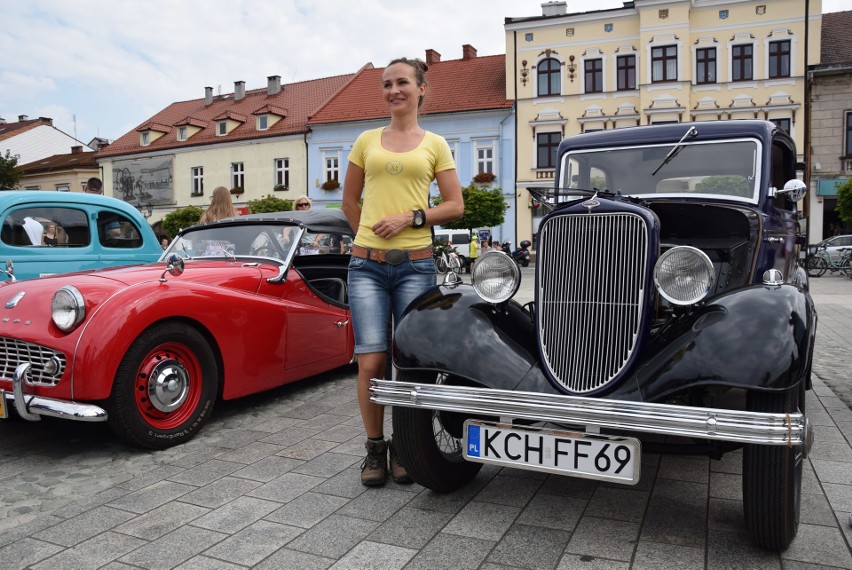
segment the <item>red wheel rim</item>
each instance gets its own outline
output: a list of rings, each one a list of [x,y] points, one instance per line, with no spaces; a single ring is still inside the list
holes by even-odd
[[[194,415],[201,397],[202,387],[202,369],[198,359],[192,350],[180,343],[162,343],[147,353],[137,371],[134,386],[134,398],[138,410],[143,420],[153,428],[160,430],[170,430],[178,427]]]

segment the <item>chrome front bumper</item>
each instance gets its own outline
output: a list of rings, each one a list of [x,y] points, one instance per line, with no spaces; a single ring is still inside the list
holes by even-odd
[[[747,444],[803,446],[804,452],[808,452],[813,441],[813,429],[804,414],[765,413],[638,402],[480,388],[443,385],[430,385],[374,379],[370,383],[371,400],[379,404],[475,414],[508,418],[589,426],[703,439],[738,442]]]
[[[12,393],[6,391],[5,396],[7,403],[13,405],[20,417],[30,421],[38,421],[43,416],[47,416],[80,421],[93,422],[107,421],[107,412],[98,406],[26,394],[23,385],[28,384],[27,375],[31,367],[31,363],[21,363],[15,370],[12,381],[13,385]]]

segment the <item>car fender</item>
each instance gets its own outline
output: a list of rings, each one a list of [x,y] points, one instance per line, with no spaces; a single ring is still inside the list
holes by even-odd
[[[225,368],[221,371],[224,378],[239,378],[243,393],[250,393],[280,384],[283,374],[285,357],[280,342],[286,316],[283,310],[271,310],[270,301],[261,296],[247,295],[242,291],[177,280],[163,282],[148,281],[123,289],[100,304],[86,321],[74,352],[72,371],[73,398],[80,400],[99,400],[109,396],[116,370],[131,344],[144,330],[163,320],[178,319],[193,323],[211,338],[212,349],[217,351]],[[248,323],[262,323],[261,329],[244,330]]]
[[[530,313],[513,300],[497,307],[483,301],[470,285],[461,284],[453,286],[437,286],[424,293],[412,302],[394,332],[393,356],[395,367],[404,370],[427,370],[450,374],[467,379],[474,383],[494,388],[513,389],[535,364],[534,331]]]
[[[682,389],[705,385],[714,385],[769,390],[784,390],[806,381],[811,361],[817,318],[813,300],[804,290],[790,285],[755,285],[736,290],[716,298],[687,316],[676,320],[650,342],[646,352],[648,356],[633,369],[631,384],[639,385],[644,401],[657,401]]]

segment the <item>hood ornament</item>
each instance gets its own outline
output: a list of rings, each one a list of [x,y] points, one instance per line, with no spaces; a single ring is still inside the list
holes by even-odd
[[[23,298],[26,292],[24,291],[20,291],[11,298],[5,303],[5,308],[10,309],[15,308],[20,300]]]
[[[600,202],[596,199],[597,193],[595,193],[592,197],[586,200],[579,205],[582,207],[586,207],[589,213],[591,213],[592,209],[596,207],[600,206]]]

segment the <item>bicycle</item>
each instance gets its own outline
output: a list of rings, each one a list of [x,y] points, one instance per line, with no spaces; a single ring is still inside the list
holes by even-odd
[[[439,274],[446,275],[445,280],[455,281],[455,279],[450,279],[450,275],[458,279],[457,274],[461,267],[461,261],[457,253],[454,248],[441,244],[434,245],[434,257],[436,269]]]
[[[836,259],[832,259],[825,247],[819,247],[814,254],[808,254],[805,258],[802,264],[810,277],[820,277],[828,271],[835,272],[839,272],[848,277],[852,271],[852,267],[850,267],[850,260],[852,260],[852,249],[848,248],[842,248],[838,250],[840,254]]]

